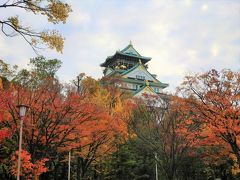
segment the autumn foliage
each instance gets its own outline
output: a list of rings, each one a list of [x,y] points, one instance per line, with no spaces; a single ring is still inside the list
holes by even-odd
[[[48,171],[48,168],[45,167],[45,163],[49,160],[46,158],[45,158],[38,160],[34,163],[31,162],[31,155],[25,150],[21,152],[21,176],[24,176],[25,178],[30,180],[31,179],[38,180],[40,175],[43,173]],[[13,154],[11,160],[13,164],[12,165],[12,172],[15,177],[17,174],[17,165],[18,151],[16,151],[16,154]]]
[[[2,135],[0,140],[3,141],[18,133],[19,125],[18,109],[16,108],[17,104],[27,104],[30,108],[24,118],[23,137],[23,155],[22,175],[28,178],[34,177],[36,180],[43,173],[47,172],[47,168],[45,167],[45,163],[48,159],[48,164],[51,165],[49,171],[54,171],[57,164],[64,162],[69,151],[73,152],[74,156],[79,157],[86,163],[82,165],[84,173],[80,176],[84,176],[84,174],[92,163],[96,163],[104,156],[116,151],[116,143],[120,143],[122,138],[126,137],[127,126],[124,120],[128,113],[125,100],[120,98],[120,94],[117,89],[116,92],[111,92],[99,86],[94,93],[79,93],[73,90],[63,94],[63,86],[55,79],[50,77],[42,81],[38,87],[33,89],[23,87],[17,84],[13,85],[6,89],[2,90],[1,97],[1,127],[0,131]],[[16,163],[12,164],[12,173],[16,175]],[[15,163],[16,155],[13,155],[11,160]],[[113,96],[115,96],[114,102],[111,101]],[[17,140],[13,143],[17,144]]]
[[[116,154],[117,159],[121,145],[125,144],[130,145],[132,141],[139,142],[146,152],[150,152],[149,159],[156,155],[153,160],[161,168],[162,176],[172,180],[177,177],[195,177],[196,173],[207,174],[209,169],[224,167],[224,174],[233,177],[239,177],[240,131],[239,125],[240,109],[239,105],[240,91],[240,73],[227,70],[219,72],[212,70],[203,74],[198,74],[186,77],[183,83],[179,88],[177,95],[163,95],[159,96],[145,95],[145,99],[132,98],[130,94],[114,86],[115,81],[109,84],[101,85],[102,82],[83,75],[77,84],[77,88],[73,85],[63,85],[53,76],[60,64],[56,61],[49,65],[46,59],[37,67],[42,67],[43,62],[50,69],[38,68],[30,72],[21,72],[13,81],[9,81],[7,86],[3,86],[0,90],[0,171],[5,173],[0,178],[7,179],[16,176],[18,150],[19,118],[17,104],[24,104],[30,106],[23,120],[23,142],[21,176],[27,179],[57,179],[67,177],[67,164],[69,152],[71,153],[72,178],[79,179],[98,177],[108,174],[109,177],[116,177],[109,175],[113,172],[113,167],[106,163],[111,160],[112,154]],[[189,174],[192,167],[200,168],[194,170],[191,176]],[[129,162],[130,166],[136,162]]]
[[[233,72],[229,70],[223,70],[220,72],[212,70],[205,73],[190,76],[186,76],[182,85],[179,89],[179,94],[185,97],[185,106],[191,115],[191,119],[195,120],[200,126],[202,130],[200,135],[203,139],[199,142],[199,146],[206,147],[206,151],[203,157],[209,161],[216,161],[214,162],[222,161],[226,157],[230,158],[234,163],[233,169],[235,173],[238,171],[240,162],[240,125],[239,121],[240,113],[240,107],[239,103],[240,97],[240,72]],[[217,147],[217,150],[213,151],[212,149]]]
[[[15,129],[16,129],[14,125],[13,124],[9,126],[6,125],[5,119],[9,118],[10,114],[7,112],[8,108],[8,104],[12,103],[11,102],[11,93],[2,89],[0,89],[0,143],[6,139],[11,137]]]
[[[155,153],[158,158],[156,160],[159,165],[163,171],[164,175],[167,179],[171,180],[176,178],[177,172],[181,166],[185,158],[194,156],[197,148],[196,147],[199,142],[199,133],[200,129],[196,127],[190,116],[185,113],[187,109],[182,98],[176,96],[164,95],[166,96],[161,98],[154,96],[146,96],[145,100],[142,104],[138,102],[138,107],[134,110],[132,118],[130,124],[131,129],[136,136],[142,140],[146,147],[150,148],[150,151]]]
[[[206,166],[210,169],[213,167],[222,169],[226,168],[221,176],[238,176],[240,172],[240,125],[239,121],[240,113],[240,107],[239,103],[240,97],[240,76],[239,72],[233,72],[229,70],[224,70],[220,72],[212,70],[205,73],[190,76],[186,76],[184,81],[177,91],[177,95],[166,95],[162,97],[153,97],[146,95],[144,103],[137,102],[138,106],[134,111],[130,125],[133,132],[149,148],[158,155],[157,161],[167,179],[176,179],[177,173],[178,176],[189,175],[188,171],[182,167],[187,166],[191,167],[187,159],[197,159],[205,165],[196,162],[196,165]],[[199,173],[203,174],[208,172],[206,169]],[[220,176],[213,171],[212,176]]]

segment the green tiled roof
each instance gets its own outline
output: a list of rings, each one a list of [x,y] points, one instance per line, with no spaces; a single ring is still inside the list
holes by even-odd
[[[151,60],[151,57],[147,57],[139,55],[127,53],[124,53],[120,51],[117,51],[116,54],[118,53],[119,54],[128,56],[133,57],[140,59],[143,59],[148,61]]]
[[[140,92],[147,87],[147,85],[144,86],[136,91],[134,92],[134,96],[135,95]],[[157,94],[149,85],[148,87],[155,93]]]
[[[145,57],[140,55],[140,53],[138,53],[138,52],[133,46],[130,40],[130,44],[122,50],[121,51],[117,51],[117,53],[130,56],[135,57],[142,59],[150,59],[148,60],[152,59],[149,57]]]
[[[122,53],[127,54],[131,54],[137,56],[141,56],[136,50],[131,43],[129,45],[122,50],[121,51]]]
[[[134,92],[134,95],[138,93],[143,90],[146,86],[146,85],[142,87]]]
[[[122,78],[121,79],[122,81],[132,83],[141,84],[145,84],[145,81],[138,80],[136,79]],[[158,83],[153,82],[149,82],[148,80],[150,86],[154,86],[158,87],[165,88],[169,85],[165,83],[162,83],[158,81]]]
[[[141,65],[142,67],[143,65],[139,63],[137,64],[131,68],[127,70],[118,69],[114,69],[112,72],[107,75],[107,76],[111,76],[117,73],[121,76],[125,75],[131,72],[135,69]],[[159,80],[152,76],[152,74],[150,74],[147,70],[145,71],[154,78],[157,82],[158,83],[149,81],[149,85],[151,86],[162,87],[160,88],[165,88],[170,84],[160,82]],[[121,78],[122,81],[133,83],[141,84],[145,84],[145,81],[135,79],[125,78]]]
[[[118,69],[114,69],[112,72],[105,76],[111,76],[117,73],[121,74],[122,73],[126,71],[127,70]],[[112,68],[111,67],[111,69],[112,69]]]
[[[138,59],[141,59],[143,63],[146,63],[151,60],[151,57],[149,57],[141,56],[133,46],[130,42],[130,44],[122,50],[120,51],[116,51],[114,55],[110,56],[108,56],[104,63],[100,64],[100,66],[104,67],[108,66],[109,63],[113,60],[116,55],[120,55],[125,56],[132,57],[134,61],[135,60],[138,61]]]
[[[163,87],[164,88],[168,86],[168,84],[164,83],[161,82],[157,79],[151,74],[150,74],[142,64],[139,63],[137,64],[130,69],[126,70],[125,72],[121,73],[122,76],[127,74],[131,72],[137,68],[137,67],[142,66],[143,66],[148,74],[154,78],[152,79],[155,79],[158,83],[153,83],[157,85],[156,86],[158,85],[156,84],[160,84],[159,88],[160,87]],[[152,82],[148,82],[151,84],[153,84]],[[128,78],[123,78],[126,79]]]

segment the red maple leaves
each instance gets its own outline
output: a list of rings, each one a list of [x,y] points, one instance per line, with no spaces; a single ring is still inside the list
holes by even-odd
[[[25,178],[30,180],[31,179],[38,180],[40,175],[43,173],[48,171],[48,168],[46,168],[45,163],[49,160],[46,158],[44,158],[36,161],[35,163],[31,162],[31,156],[27,151],[23,150],[21,153],[21,176],[24,176]],[[18,151],[16,151],[16,153],[12,155],[11,159],[12,163],[12,172],[15,177],[17,174],[17,167]]]

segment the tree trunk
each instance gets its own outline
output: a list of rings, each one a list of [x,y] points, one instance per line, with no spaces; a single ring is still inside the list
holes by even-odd
[[[236,142],[236,140],[234,143],[230,143],[232,150],[236,156],[238,164],[240,165],[240,151],[238,146]]]
[[[81,173],[82,175],[81,170],[81,157],[77,157],[77,180],[81,180]]]
[[[97,165],[94,165],[94,172],[93,176],[94,180],[97,180],[98,179],[98,175],[96,169],[97,169]]]

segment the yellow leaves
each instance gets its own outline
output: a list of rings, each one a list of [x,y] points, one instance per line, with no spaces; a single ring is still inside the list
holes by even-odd
[[[106,91],[102,89],[99,90],[93,94],[95,95],[91,97],[90,101],[95,104],[101,106],[105,107],[106,108],[108,107],[110,99],[111,98],[109,93]]]
[[[8,19],[12,25],[13,26],[15,27],[13,28],[17,28],[15,29],[19,28],[19,21],[18,16],[12,16],[14,17],[9,17]]]
[[[95,96],[95,93],[98,92],[99,92],[100,88],[100,86],[99,82],[94,79],[90,77],[88,77],[84,78],[81,82],[81,90],[83,94],[90,96]],[[84,74],[80,74],[79,76],[84,76]]]
[[[125,112],[124,111],[124,105],[123,104],[119,99],[115,107],[114,108],[114,112],[119,113]]]
[[[31,43],[33,46],[37,46],[38,42],[36,38],[32,38],[31,41]]]
[[[240,173],[240,167],[238,163],[236,161],[231,168],[232,174],[235,175],[236,175]]]
[[[57,31],[53,31],[51,32],[42,32],[40,38],[41,36],[42,41],[47,44],[49,48],[53,49],[57,49],[55,50],[62,53],[63,48],[64,44],[64,39]]]
[[[225,74],[226,78],[227,76],[228,81],[232,80],[234,77],[234,73],[231,71],[226,71]]]
[[[3,89],[3,82],[1,76],[0,79],[0,90]]]
[[[57,31],[53,31],[49,33],[38,31],[34,31],[32,27],[24,25],[26,20],[24,18],[24,23],[20,23],[18,16],[12,16],[2,20],[2,31],[6,36],[11,37],[17,35],[21,35],[28,44],[32,47],[35,52],[39,49],[43,49],[37,45],[47,45],[48,48],[54,49],[58,52],[62,52],[63,48],[64,40]],[[19,8],[35,15],[39,14],[39,15],[48,17],[48,22],[55,24],[61,23],[66,23],[68,17],[70,12],[72,11],[70,6],[66,3],[63,3],[62,0],[27,0],[25,1],[21,1],[21,3],[16,3],[12,2],[11,7]],[[9,33],[9,27],[12,31]],[[9,4],[6,8],[10,7]]]
[[[66,19],[68,18],[69,14],[71,11],[71,9],[69,5],[67,4],[65,4],[61,2],[53,0],[51,4],[49,4],[48,8],[50,9],[50,13],[48,15],[48,20],[53,23],[55,24],[60,22],[60,21],[64,23],[66,23]]]

